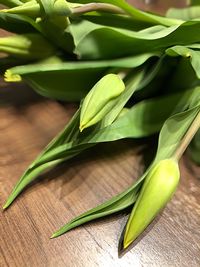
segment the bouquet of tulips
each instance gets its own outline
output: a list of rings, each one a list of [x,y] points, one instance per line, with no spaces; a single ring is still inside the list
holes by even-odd
[[[163,16],[138,10],[123,0],[75,0],[0,0],[5,8],[0,10],[0,28],[13,33],[5,37],[0,38],[0,52],[4,52],[5,56],[0,58],[1,71],[6,82],[25,82],[38,93],[46,97],[64,101],[77,101],[81,103],[79,108],[61,133],[59,133],[32,163],[21,177],[4,205],[4,210],[11,204],[24,188],[40,174],[102,142],[109,142],[126,138],[143,138],[153,135],[158,142],[157,151],[153,160],[143,175],[136,182],[123,192],[102,204],[86,212],[69,222],[51,236],[56,237],[86,222],[118,212],[132,206],[134,206],[127,223],[124,236],[123,247],[127,248],[143,231],[166,204],[174,193],[178,184],[180,176],[178,162],[189,145],[189,154],[196,163],[200,165],[200,94],[200,26],[200,1],[191,1],[187,7],[182,9],[171,9]]]

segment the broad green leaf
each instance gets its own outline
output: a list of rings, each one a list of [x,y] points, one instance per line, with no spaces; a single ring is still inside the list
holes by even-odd
[[[101,129],[94,129],[91,135],[87,134],[81,136],[79,143],[81,144],[85,143],[89,143],[106,142],[113,141],[125,138],[136,138],[145,137],[160,131],[164,121],[171,115],[182,111],[187,109],[191,106],[196,105],[200,100],[200,87],[181,93],[173,94],[164,97],[156,98],[151,99],[142,101],[135,105],[125,113],[125,115],[118,118],[110,125]],[[162,112],[158,112],[158,107],[162,107]]]
[[[159,143],[158,148],[155,159],[147,170],[141,178],[127,190],[95,208],[88,211],[77,217],[62,227],[52,235],[52,238],[57,237],[78,226],[92,220],[112,214],[122,210],[131,205],[133,205],[137,198],[137,194],[144,180],[149,172],[156,163],[163,159],[172,158],[174,153],[178,146],[190,127],[195,118],[200,111],[200,105],[181,113],[179,113],[171,117],[165,122],[163,127],[160,133],[159,139]],[[174,129],[175,131],[170,132]],[[170,128],[173,126],[173,129]]]
[[[159,56],[159,54],[153,53],[149,53],[136,56],[112,60],[100,61],[72,62],[61,62],[56,64],[56,61],[51,63],[46,61],[42,63],[15,67],[7,71],[5,76],[7,81],[12,81],[14,77],[19,76],[26,82],[35,90],[40,94],[47,97],[70,101],[78,101],[84,97],[89,89],[95,84],[97,80],[101,78],[106,72],[108,73],[110,69],[114,68],[118,69],[129,68],[133,68],[137,67],[141,65],[150,58],[154,56]],[[59,81],[59,87],[57,82],[57,81]]]
[[[200,41],[200,37],[196,34],[200,29],[200,21],[189,21],[177,26],[165,27],[160,25],[154,26],[138,32],[117,28],[99,25],[88,21],[80,21],[82,22],[73,23],[68,27],[74,39],[75,47],[75,52],[80,58],[87,59],[103,59],[134,55],[149,52],[160,52],[174,45],[187,45],[198,42]],[[114,42],[116,46],[112,46]]]
[[[82,19],[90,21],[93,23],[98,24],[104,26],[109,26],[115,28],[128,29],[126,30],[138,31],[149,27],[153,25],[152,24],[144,22],[142,22],[131,17],[117,14],[107,13],[94,12],[90,12],[90,13],[83,14],[81,17]]]
[[[191,108],[186,111],[177,114],[173,116],[168,119],[167,123],[165,123],[161,131],[159,140],[158,149],[158,151],[155,160],[157,162],[163,159],[173,157],[180,144],[181,141],[187,133],[187,132],[192,124],[192,123],[200,111],[200,105]]]
[[[80,133],[79,128],[80,110],[76,113],[69,124],[65,128],[46,148],[29,167],[16,185],[3,208],[7,208],[25,187],[31,182],[36,179],[38,175],[48,169],[53,167],[61,162],[73,157],[88,148],[93,146],[98,143],[118,140],[124,138],[136,138],[150,135],[159,131],[163,123],[170,114],[172,114],[175,108],[176,112],[186,109],[189,98],[192,99],[198,94],[197,89],[191,90],[184,94],[181,102],[179,102],[181,94],[176,94],[166,97],[144,101],[134,106],[122,116],[120,116],[110,125],[100,130],[98,126],[87,133]],[[162,106],[164,112],[157,113],[157,106]],[[178,101],[180,105],[176,105]]]

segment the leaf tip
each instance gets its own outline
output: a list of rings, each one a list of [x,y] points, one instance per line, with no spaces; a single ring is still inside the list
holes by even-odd
[[[51,236],[50,239],[53,239],[59,236],[60,234],[58,232],[54,232]]]
[[[81,133],[85,128],[84,125],[80,124],[79,129]]]
[[[123,245],[123,249],[127,249],[132,242],[133,241],[131,241],[126,238],[124,238]]]
[[[53,236],[50,237],[50,239],[54,239],[56,237],[55,233],[51,235]]]
[[[9,204],[7,201],[3,206],[2,209],[5,210],[8,208]]]

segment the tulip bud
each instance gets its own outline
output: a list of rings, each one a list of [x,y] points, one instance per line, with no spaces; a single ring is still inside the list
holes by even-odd
[[[125,230],[124,241],[124,248],[127,248],[145,229],[152,221],[161,209],[165,206],[172,196],[175,191],[179,181],[180,174],[178,164],[175,160],[171,159],[167,159],[159,162],[152,168],[147,176],[143,185],[141,191],[132,211],[130,216]]]
[[[39,34],[33,33],[29,34],[17,35],[13,35],[5,37],[0,38],[0,52],[4,52],[19,58],[32,59],[41,59],[49,56],[53,54],[55,50],[55,48],[44,38]]]
[[[81,107],[80,124],[80,131],[90,126],[95,124],[105,117],[105,115],[110,111],[111,111],[116,102],[117,97],[124,91],[125,87],[124,83],[123,82],[119,76],[115,74],[108,74],[98,81],[90,91],[85,98],[83,102]]]

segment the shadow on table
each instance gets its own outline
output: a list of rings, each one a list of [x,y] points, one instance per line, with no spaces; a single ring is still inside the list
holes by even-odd
[[[0,91],[1,95],[0,102],[0,109],[2,105],[3,107],[7,106],[11,106],[17,108],[21,107],[22,106],[27,106],[33,103],[41,101],[45,101],[45,98],[44,98],[40,96],[31,89],[30,87],[23,83],[5,83],[1,78],[0,81]]]
[[[152,160],[155,154],[155,143],[153,138],[149,138],[144,144],[144,140],[124,140],[101,144],[99,144],[94,147],[83,152],[79,155],[67,161],[60,164],[54,168],[36,178],[25,190],[29,191],[32,187],[33,190],[35,186],[39,183],[48,184],[52,181],[56,179],[60,189],[58,198],[61,200],[71,193],[83,184],[82,183],[91,176],[94,169],[102,160],[105,165],[109,164],[116,159],[120,159],[124,154],[128,156],[133,153],[135,157],[139,158],[138,165],[133,164],[132,168],[132,172],[139,176],[143,173],[143,169],[146,169]],[[76,179],[76,181],[72,180]],[[133,179],[134,182],[134,176]]]

